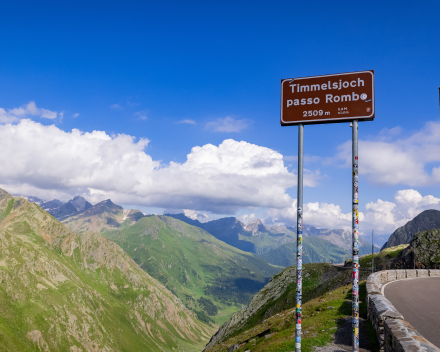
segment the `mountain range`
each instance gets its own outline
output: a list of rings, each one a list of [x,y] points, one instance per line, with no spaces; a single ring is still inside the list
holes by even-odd
[[[275,258],[274,253],[289,257],[296,257],[296,250],[292,244],[296,242],[296,227],[276,225],[269,226],[264,224],[261,220],[257,219],[246,225],[234,217],[223,218],[202,223],[188,217],[183,214],[164,214],[194,226],[199,227],[220,240],[238,249],[258,255],[265,258]],[[109,199],[94,205],[92,205],[79,195],[65,203],[55,200],[49,202],[33,197],[27,198],[36,202],[72,230],[79,233],[86,231],[97,231],[102,233],[107,231],[124,229],[135,224],[140,218],[147,216],[138,210],[127,210],[115,204]],[[303,230],[304,236],[313,237],[313,240],[305,241],[303,245],[305,255],[304,263],[313,262],[326,262],[331,261],[342,262],[351,255],[352,238],[351,231],[339,229],[320,229],[306,224]],[[360,255],[371,253],[371,245],[361,237],[359,251]],[[269,261],[273,264],[288,266],[289,262],[276,259]],[[59,205],[55,209],[53,205]],[[66,210],[70,208],[70,213]],[[378,246],[375,250],[379,250]]]
[[[276,225],[270,226],[265,225],[258,219],[246,225],[234,217],[224,218],[203,223],[192,219],[182,214],[166,214],[166,215],[204,229],[217,238],[235,247],[258,255],[268,260],[271,264],[286,266],[292,265],[291,261],[282,261],[278,255],[289,258],[296,259],[296,228],[292,227]],[[303,229],[303,251],[305,255],[303,259],[304,263],[333,261],[342,262],[347,258],[351,256],[352,238],[351,231],[347,231],[340,229],[319,229],[309,225],[305,225]],[[360,255],[371,253],[371,245],[362,238],[359,239],[359,251]],[[376,247],[377,252],[380,247]]]
[[[224,218],[203,223],[181,214],[167,214],[163,216],[145,215],[138,210],[128,210],[108,200],[92,205],[79,196],[61,205],[56,201],[46,202],[38,200],[43,207],[48,204],[60,205],[55,208],[51,207],[47,210],[63,222],[71,230],[80,234],[89,231],[96,231],[119,245],[150,275],[161,282],[204,322],[221,324],[243,305],[248,304],[255,293],[275,274],[285,267],[296,264],[296,228],[278,225],[267,226],[260,220],[256,220],[246,225],[234,217]],[[319,229],[311,226],[304,226],[303,263],[334,261],[340,263],[351,256],[351,231]],[[372,246],[360,239],[360,254],[370,253]],[[65,209],[71,209],[69,217]]]

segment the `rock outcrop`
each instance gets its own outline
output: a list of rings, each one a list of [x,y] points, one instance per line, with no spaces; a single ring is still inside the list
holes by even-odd
[[[402,244],[409,244],[413,238],[415,234],[421,231],[432,230],[430,229],[440,228],[440,211],[436,210],[425,210],[403,226],[394,231],[394,233],[390,236],[388,240],[381,249],[392,247]]]

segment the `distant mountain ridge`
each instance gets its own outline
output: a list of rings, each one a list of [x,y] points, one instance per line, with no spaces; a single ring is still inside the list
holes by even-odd
[[[425,231],[440,228],[440,211],[432,209],[430,210],[425,210],[403,226],[395,230],[386,243],[382,246],[381,250],[391,247],[397,246],[401,244],[409,244],[414,237],[415,234],[421,231]]]
[[[138,210],[131,209],[127,210],[120,206],[115,204],[109,199],[105,200],[93,205],[81,196],[76,196],[72,199],[64,203],[56,199],[50,201],[46,201],[36,197],[30,196],[25,198],[29,201],[37,204],[47,211],[57,219],[62,222],[70,229],[79,233],[87,231],[94,231],[101,232],[105,230],[117,229],[124,225],[129,226],[133,224],[146,215]]]
[[[182,214],[165,214],[180,220],[192,225],[197,226],[202,228],[217,238],[239,249],[256,254],[273,264],[287,266],[292,264],[288,259],[284,260],[280,258],[296,258],[296,228],[287,226],[274,225],[270,226],[264,225],[261,220],[257,219],[246,225],[234,217],[230,217],[211,221],[204,223],[192,219]],[[351,231],[347,231],[340,229],[319,229],[309,225],[304,225],[304,236],[312,239],[303,242],[303,246],[305,255],[304,259],[304,263],[315,262],[314,260],[321,262],[335,261],[342,262],[351,255],[352,240]],[[359,251],[360,255],[364,254],[371,253],[371,245],[360,237],[360,241]]]
[[[297,254],[293,253],[294,247],[288,243],[296,243],[296,228],[282,225],[265,225],[259,218],[246,225],[234,217],[227,217],[203,223],[197,220],[192,219],[182,214],[164,214],[194,226],[201,228],[220,240],[238,249],[262,256],[272,264],[283,265],[278,263],[285,262],[285,265],[292,265],[289,260],[280,261],[281,257],[288,258]],[[82,197],[78,196],[56,208],[51,207],[48,211],[72,230],[79,233],[86,231],[104,232],[126,228],[134,224],[145,215],[138,210],[125,210],[108,199],[93,206]],[[309,225],[304,225],[304,236],[320,238],[325,241],[311,240],[304,243],[305,262],[318,260],[322,262],[334,261],[343,262],[350,254],[352,244],[351,231],[345,231],[341,229],[319,229]],[[366,254],[371,252],[371,245],[362,238],[360,238],[359,254]],[[27,197],[34,200],[39,204],[47,206],[57,205],[59,201],[46,202],[35,197]],[[265,255],[265,253],[277,254],[281,256],[276,258],[272,255]]]

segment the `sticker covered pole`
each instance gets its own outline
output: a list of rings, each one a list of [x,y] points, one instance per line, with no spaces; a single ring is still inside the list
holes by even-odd
[[[358,190],[358,182],[359,184],[358,175],[358,120],[353,120],[352,125],[352,191],[353,199],[352,203],[353,210],[352,233],[352,243],[353,247],[352,254],[352,267],[353,271],[352,292],[352,317],[353,321],[352,325],[353,329],[353,352],[359,352],[359,259],[358,255],[359,249],[359,218],[358,207],[359,203]]]
[[[297,201],[297,253],[296,278],[297,282],[296,289],[296,318],[295,341],[295,352],[301,352],[301,331],[302,309],[302,244],[303,236],[302,238],[303,228],[303,171],[304,139],[304,125],[299,123],[298,128],[298,168]]]

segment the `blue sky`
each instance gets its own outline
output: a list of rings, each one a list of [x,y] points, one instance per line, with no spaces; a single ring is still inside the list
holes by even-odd
[[[292,209],[281,214],[279,210],[296,197],[295,176],[297,145],[297,127],[279,127],[280,79],[286,78],[375,69],[376,93],[376,120],[359,125],[359,139],[372,142],[378,160],[387,166],[397,160],[396,169],[375,167],[371,161],[365,164],[360,156],[360,206],[381,201],[394,203],[397,192],[404,190],[419,192],[422,197],[433,196],[415,203],[411,197],[398,214],[394,212],[379,232],[387,233],[424,207],[437,207],[440,183],[432,169],[439,166],[440,159],[427,157],[418,163],[417,155],[406,155],[417,146],[424,150],[434,150],[438,146],[434,132],[439,121],[438,88],[440,84],[440,3],[436,1],[364,2],[342,1],[281,1],[277,2],[183,1],[141,2],[128,1],[82,2],[17,2],[1,2],[0,41],[0,108],[4,109],[3,125],[19,126],[22,119],[29,119],[43,127],[53,125],[57,129],[42,129],[40,135],[10,160],[2,160],[11,167],[20,160],[26,165],[18,174],[3,174],[2,187],[13,192],[64,197],[80,192],[92,199],[111,196],[120,202],[159,211],[165,208],[187,209],[213,217],[217,214],[269,216],[280,221],[293,221]],[[183,166],[193,147],[211,144],[217,147],[228,139],[270,149],[281,154],[289,172],[280,171],[280,177],[260,179],[250,193],[267,187],[274,197],[285,199],[277,205],[274,200],[260,201],[243,193],[241,202],[232,196],[218,197],[229,182],[235,182],[225,170],[213,176],[217,183],[211,189],[201,181],[189,187],[194,190],[173,198],[173,188],[143,203],[144,194],[131,185],[99,188],[95,180],[88,185],[85,175],[79,175],[80,183],[58,173],[63,166],[55,167],[59,161],[47,161],[50,173],[58,175],[49,183],[36,163],[18,159],[43,138],[63,132],[71,133],[73,128],[84,132],[103,131],[111,138],[121,134],[150,140],[143,153],[166,169],[171,161]],[[304,189],[304,202],[334,204],[345,214],[351,210],[350,167],[344,167],[344,145],[351,137],[351,128],[346,124],[305,126],[305,154],[310,156],[304,165],[310,172],[310,186]],[[309,221],[320,226],[346,226],[344,216],[336,215],[337,221],[320,219],[318,211]],[[42,117],[42,110],[28,109],[20,115],[14,109],[26,106],[33,101],[36,107],[58,113],[55,119]],[[400,167],[414,164],[426,173],[407,176],[397,175]],[[402,152],[401,160],[381,151],[383,147]],[[181,171],[159,177],[171,184]],[[49,160],[57,144],[40,151]],[[73,165],[79,156],[70,153],[63,162]],[[272,192],[266,182],[282,182]],[[432,142],[419,147],[416,136]],[[227,155],[233,157],[235,148],[231,143]],[[89,162],[78,163],[78,168],[91,167]],[[120,169],[120,184],[126,177]],[[379,220],[372,216],[368,226]]]

